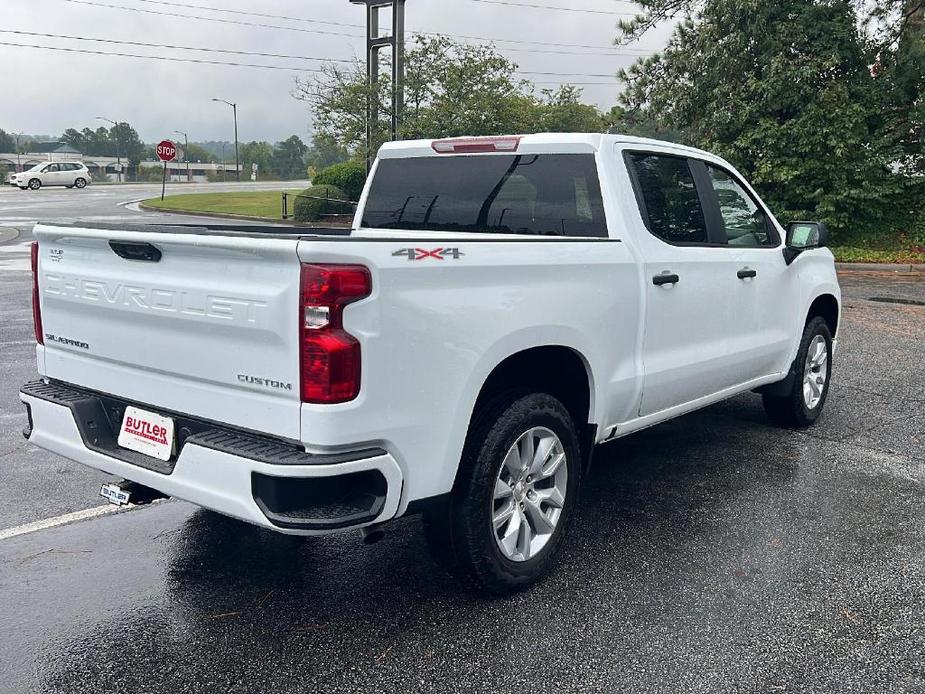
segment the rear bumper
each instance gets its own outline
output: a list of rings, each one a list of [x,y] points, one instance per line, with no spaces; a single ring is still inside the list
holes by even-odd
[[[312,455],[284,443],[200,422],[201,429],[187,435],[172,459],[167,464],[120,449],[113,444],[111,398],[66,385],[39,381],[25,385],[19,395],[29,412],[28,440],[35,445],[88,466],[230,516],[287,534],[322,534],[345,528],[360,527],[392,519],[398,511],[403,479],[399,465],[387,451],[373,448],[343,453]]]

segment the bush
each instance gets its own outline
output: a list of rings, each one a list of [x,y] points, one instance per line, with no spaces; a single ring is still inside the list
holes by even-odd
[[[322,215],[329,214],[349,214],[353,213],[353,207],[348,201],[347,195],[340,189],[332,185],[313,185],[305,190],[296,198],[293,213],[295,221],[308,222],[319,220]]]
[[[349,200],[358,201],[364,187],[366,176],[365,165],[355,162],[345,162],[332,165],[319,171],[312,179],[312,185],[329,185],[334,186],[345,192]]]

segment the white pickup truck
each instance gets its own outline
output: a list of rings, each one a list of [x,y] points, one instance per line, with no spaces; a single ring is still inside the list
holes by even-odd
[[[840,292],[823,224],[796,221],[785,230],[732,166],[707,152],[663,142],[612,135],[537,135],[394,142],[381,148],[350,230],[287,227],[37,225],[33,249],[35,330],[39,379],[22,387],[31,443],[126,480],[104,488],[114,501],[151,489],[282,533],[315,534],[358,527],[370,541],[380,535],[383,522],[422,511],[427,539],[438,556],[491,593],[527,586],[548,570],[571,517],[594,446],[743,392],[759,391],[772,421],[804,427],[816,421],[826,401],[840,314]]]

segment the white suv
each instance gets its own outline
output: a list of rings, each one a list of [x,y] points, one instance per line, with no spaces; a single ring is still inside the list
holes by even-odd
[[[10,175],[9,184],[18,186],[23,190],[27,189],[37,190],[43,186],[62,186],[81,189],[91,183],[92,179],[89,171],[83,163],[59,162],[46,162],[35,166],[28,170],[21,173]]]

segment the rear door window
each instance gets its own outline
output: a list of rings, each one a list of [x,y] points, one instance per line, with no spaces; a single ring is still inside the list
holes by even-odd
[[[492,155],[444,155],[380,160],[367,199],[361,224],[365,228],[480,232],[514,234],[595,237],[607,237],[607,229],[595,159],[592,154],[534,154]]]
[[[669,244],[708,243],[708,234],[702,205],[688,160],[682,157],[645,153],[632,153],[630,158],[636,179],[640,206],[647,227],[652,234]]]

